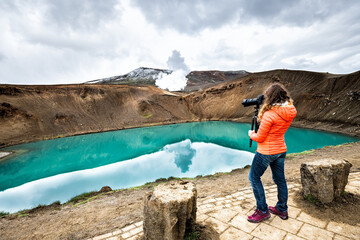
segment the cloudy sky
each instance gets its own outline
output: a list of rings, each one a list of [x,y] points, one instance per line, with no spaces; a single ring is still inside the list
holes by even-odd
[[[141,66],[166,69],[179,66],[188,71],[195,70],[244,70],[255,72],[282,68],[339,73],[349,73],[360,70],[360,1],[355,0],[172,0],[6,0],[0,0],[0,83],[19,84],[42,84],[77,83],[127,73]],[[176,57],[183,62],[171,62]]]

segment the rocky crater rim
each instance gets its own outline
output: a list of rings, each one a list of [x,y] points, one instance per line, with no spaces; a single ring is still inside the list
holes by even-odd
[[[107,85],[96,84],[92,85],[62,85],[40,86],[0,85],[0,147],[4,147],[17,144],[70,136],[126,129],[188,122],[209,121],[221,121],[250,122],[253,115],[253,108],[244,108],[241,104],[242,100],[256,97],[271,83],[280,82],[288,89],[294,101],[298,114],[291,126],[335,132],[360,137],[360,113],[358,109],[360,98],[360,71],[354,73],[343,75],[290,70],[273,70],[268,72],[250,73],[244,76],[235,73],[234,77],[224,79],[219,75],[210,75],[220,82],[215,86],[196,91],[189,94],[177,92],[174,95],[153,86]],[[209,79],[209,72],[203,71],[197,75],[205,80]],[[200,83],[194,80],[194,87],[198,88]]]
[[[309,166],[315,166],[313,167],[320,166],[328,166],[340,164],[348,162],[346,160],[332,159],[320,159],[314,162],[307,163],[303,163]]]
[[[193,192],[197,190],[196,189],[194,183],[187,181],[178,181],[174,182],[170,182],[156,186],[154,191],[153,193],[153,197],[159,199],[163,202],[168,202],[179,201],[185,199],[189,199],[193,196]]]

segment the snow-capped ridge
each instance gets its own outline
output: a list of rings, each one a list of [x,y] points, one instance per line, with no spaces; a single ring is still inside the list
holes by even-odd
[[[173,72],[172,70],[162,69],[140,67],[126,74],[122,75],[114,76],[106,78],[99,79],[93,80],[86,82],[88,84],[146,84],[155,85],[155,81],[160,78],[164,75],[168,75],[172,73]]]
[[[227,71],[211,70],[202,71],[180,72],[183,70],[175,70],[140,67],[126,74],[88,81],[84,84],[115,84],[138,85],[138,86],[149,85],[156,86],[163,89],[167,89],[171,91],[180,91],[191,92],[208,88],[220,83],[233,80],[247,75],[250,73],[244,70]]]

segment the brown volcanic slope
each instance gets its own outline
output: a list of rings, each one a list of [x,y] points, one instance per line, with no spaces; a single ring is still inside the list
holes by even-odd
[[[360,71],[345,75],[335,75],[303,71],[275,70],[269,72],[254,73],[202,90],[186,95],[167,92],[152,86],[100,85],[68,85],[46,86],[28,86],[0,85],[0,146],[49,138],[135,127],[191,121],[212,120],[224,120],[249,121],[253,113],[253,107],[243,108],[241,103],[244,98],[253,98],[262,93],[271,82],[281,82],[288,88],[295,102],[298,112],[294,125],[348,133],[360,137]]]
[[[250,73],[243,70],[237,71],[225,71],[211,70],[209,71],[193,71],[189,73],[186,77],[187,79],[187,83],[184,92],[192,92],[212,87],[220,83],[240,78],[249,74]]]
[[[105,131],[133,127],[151,125],[157,123],[163,123],[180,121],[191,118],[187,106],[179,102],[178,96],[152,86],[141,87],[120,85],[71,85],[49,86],[18,86],[0,85],[0,146],[22,142],[93,132]]]
[[[360,132],[360,71],[351,74],[338,76],[329,74],[301,71],[276,70],[272,71],[251,74],[233,81],[220,84],[215,87],[197,92],[186,96],[190,111],[202,120],[217,120],[236,119],[240,121],[247,120],[252,116],[254,109],[250,107],[245,108],[240,105],[244,98],[254,98],[263,92],[270,83],[275,82],[279,82],[285,85],[288,89],[293,99],[298,111],[298,115],[295,119],[295,125],[306,126],[329,130],[337,131],[359,136]]]

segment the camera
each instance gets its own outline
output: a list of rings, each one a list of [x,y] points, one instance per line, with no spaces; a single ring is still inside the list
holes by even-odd
[[[262,103],[264,99],[264,95],[260,95],[256,98],[248,99],[244,99],[242,103],[243,106],[246,107],[253,105],[257,105],[258,108]]]
[[[243,99],[242,105],[245,107],[252,106],[250,105],[255,105],[255,112],[252,121],[251,130],[254,130],[254,127],[256,133],[259,127],[259,124],[257,120],[258,112],[259,112],[259,108],[262,103],[264,99],[264,95],[258,95],[258,97],[257,98],[249,99]],[[250,149],[252,145],[252,139],[250,139]]]

